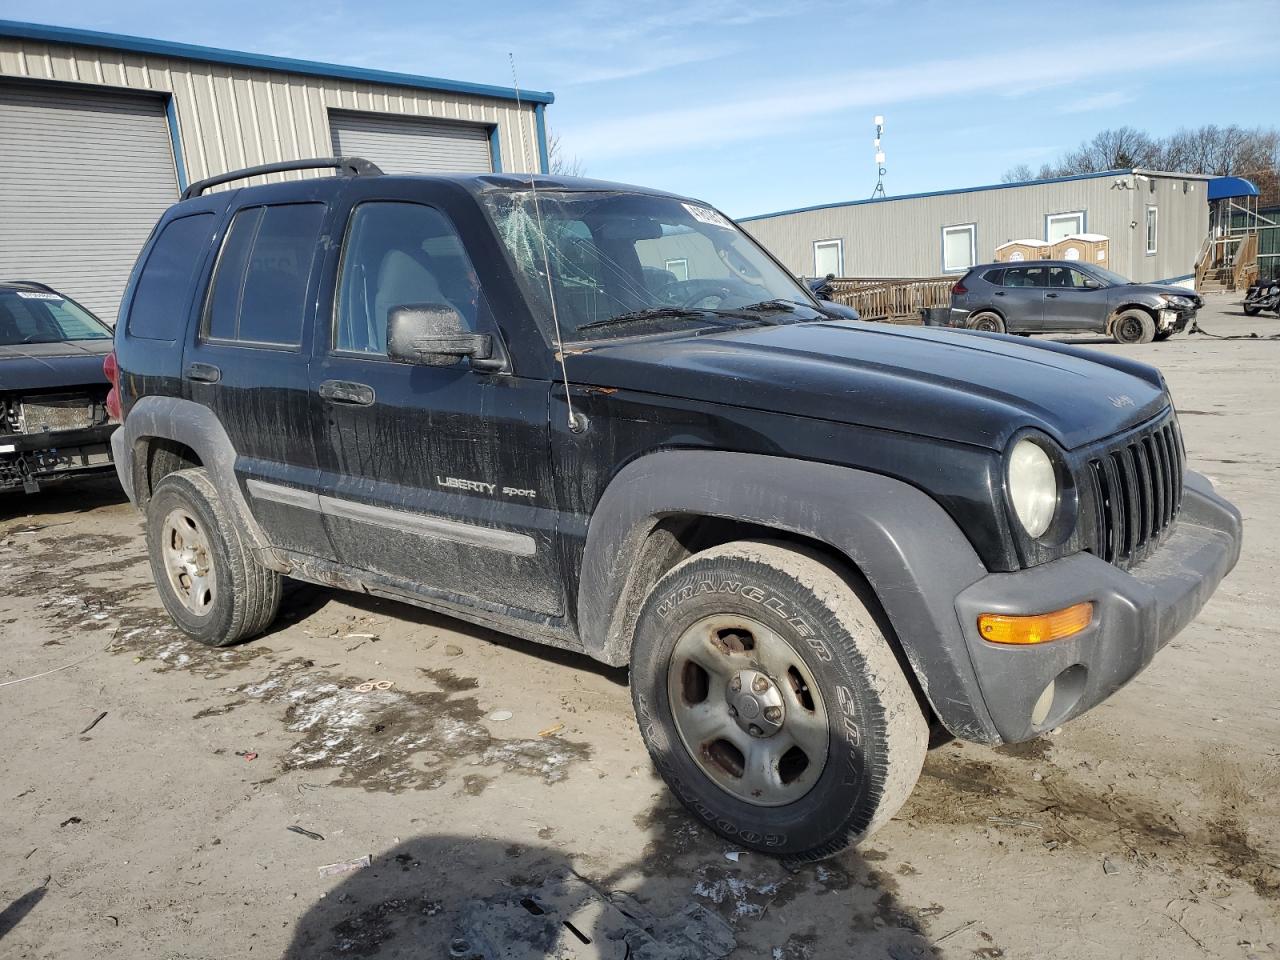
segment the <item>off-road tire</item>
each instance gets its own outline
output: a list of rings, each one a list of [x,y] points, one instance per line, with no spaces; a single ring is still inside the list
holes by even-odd
[[[261,633],[275,620],[281,600],[282,576],[258,563],[203,467],[169,473],[156,485],[146,511],[146,539],[156,588],[169,615],[180,629],[198,642],[211,646],[227,646]],[[162,539],[165,520],[176,509],[184,509],[197,521],[207,541],[213,565],[215,586],[208,611],[201,616],[191,612],[172,585],[165,563]]]
[[[653,762],[678,799],[703,823],[735,843],[795,862],[819,860],[857,843],[888,822],[907,799],[919,776],[930,734],[919,703],[871,609],[879,609],[873,596],[835,570],[820,554],[796,545],[769,541],[737,541],[693,555],[662,576],[646,598],[637,620],[631,659],[631,688],[638,721]],[[701,768],[681,739],[672,708],[667,672],[679,639],[693,624],[720,613],[751,618],[784,639],[803,663],[825,707],[828,734],[826,762],[805,795],[783,805],[761,806],[732,795]]]
[[[1131,309],[1123,312],[1116,317],[1112,324],[1112,337],[1119,343],[1129,345],[1144,344],[1152,342],[1156,334],[1156,327],[1153,318],[1145,310]]]
[[[999,315],[991,311],[980,311],[971,317],[968,324],[970,329],[983,332],[996,333],[1005,333],[1007,329],[1005,322]]]

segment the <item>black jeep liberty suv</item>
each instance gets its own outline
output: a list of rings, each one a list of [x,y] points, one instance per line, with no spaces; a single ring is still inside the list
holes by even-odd
[[[204,644],[232,644],[269,628],[285,576],[406,601],[630,669],[634,705],[647,748],[669,786],[696,816],[736,842],[795,860],[823,858],[884,825],[912,791],[932,733],[988,744],[1027,740],[1080,714],[1125,685],[1200,609],[1239,557],[1241,516],[1186,464],[1177,417],[1160,372],[1130,359],[1018,337],[840,321],[727,217],[701,202],[634,187],[545,176],[387,176],[364,160],[338,158],[250,169],[192,185],[160,221],[130,277],[115,338],[122,425],[112,438],[119,479],[145,516],[151,563],[163,604],[183,630]],[[252,174],[304,167],[333,167],[339,175],[206,192]]]

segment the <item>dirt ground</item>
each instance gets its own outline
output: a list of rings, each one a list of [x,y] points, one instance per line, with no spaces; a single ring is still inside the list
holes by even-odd
[[[1239,565],[1196,621],[1133,683],[1091,713],[1041,741],[998,750],[954,743],[932,752],[917,790],[898,818],[857,851],[792,873],[765,856],[743,853],[694,824],[652,772],[633,721],[624,673],[389,602],[295,584],[270,635],[222,652],[190,644],[167,623],[152,587],[137,515],[111,481],[0,500],[0,730],[0,956],[8,958],[203,958],[444,957],[463,905],[571,869],[605,890],[626,890],[660,917],[700,903],[732,924],[739,958],[1241,958],[1280,958],[1280,658],[1277,654],[1280,463],[1280,342],[1185,336],[1134,349],[1093,343],[1161,366],[1179,407],[1192,467],[1208,474],[1246,516],[1246,547]],[[1275,318],[1248,319],[1222,300],[1200,318],[1215,334],[1280,331]],[[318,868],[370,854],[369,867],[325,878]],[[392,680],[391,689],[361,693],[353,688],[365,680]]]

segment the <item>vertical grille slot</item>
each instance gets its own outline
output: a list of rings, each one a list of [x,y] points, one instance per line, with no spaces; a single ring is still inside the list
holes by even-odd
[[[1130,435],[1118,444],[1098,451],[1088,462],[1088,476],[1094,497],[1095,539],[1093,551],[1104,560],[1126,568],[1141,561],[1155,548],[1177,517],[1181,503],[1185,456],[1176,422],[1169,418],[1137,436]]]

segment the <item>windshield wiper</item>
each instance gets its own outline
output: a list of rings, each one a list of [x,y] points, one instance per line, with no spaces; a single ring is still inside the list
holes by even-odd
[[[762,318],[749,312],[743,312],[744,308],[725,310],[705,308],[686,308],[664,306],[643,309],[583,324],[577,328],[579,332],[587,330],[644,322],[659,319],[678,319],[717,322],[722,326],[735,326],[729,321],[736,320],[756,324],[764,322]]]
[[[794,312],[802,304],[780,299],[771,299],[734,308],[735,312],[761,312],[775,310]]]

